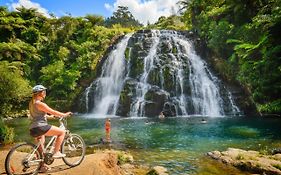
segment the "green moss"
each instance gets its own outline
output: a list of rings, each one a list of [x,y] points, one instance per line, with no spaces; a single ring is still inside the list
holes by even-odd
[[[174,82],[172,73],[170,73],[171,71],[169,67],[165,67],[163,70],[164,80],[164,86],[165,90],[168,90],[169,91],[173,89],[173,84]]]
[[[173,47],[172,52],[174,54],[178,53],[177,52],[177,48],[175,47]]]
[[[125,58],[128,62],[130,58],[130,48],[127,47],[125,51]]]
[[[273,164],[275,165],[271,165],[274,167],[280,170],[281,170],[281,164]]]
[[[238,160],[244,160],[245,158],[243,155],[239,153],[236,158]]]
[[[117,157],[118,161],[118,165],[122,165],[123,164],[132,162],[132,156],[124,152],[118,152]]]

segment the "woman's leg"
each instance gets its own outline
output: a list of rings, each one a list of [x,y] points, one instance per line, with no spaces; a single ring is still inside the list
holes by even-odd
[[[51,127],[46,134],[43,135],[48,136],[57,136],[54,150],[54,154],[58,152],[59,152],[60,148],[64,138],[65,134],[65,130],[57,127],[55,126],[51,126]]]
[[[44,154],[43,153],[45,142],[45,135],[43,135],[35,138],[35,142],[36,144],[40,143],[40,147],[39,145],[38,150],[40,153],[40,154]],[[46,172],[46,166],[43,160],[40,164],[41,164],[40,172]],[[39,156],[37,158],[41,157],[38,155],[35,156]]]
[[[43,153],[45,141],[45,135],[43,135],[35,138],[35,142],[36,144],[40,142],[39,150],[42,154]]]

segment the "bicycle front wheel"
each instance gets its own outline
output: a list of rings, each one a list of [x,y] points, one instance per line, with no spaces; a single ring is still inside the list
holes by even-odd
[[[43,162],[42,156],[36,148],[37,147],[33,144],[29,143],[21,143],[12,148],[8,154],[5,160],[5,169],[7,174],[10,175],[16,175],[14,174],[24,175],[29,174],[36,175],[40,168],[42,160]]]
[[[63,154],[67,154],[65,155],[67,156],[63,157],[63,160],[67,165],[72,166],[76,166],[80,164],[83,160],[85,156],[85,154],[86,146],[82,137],[76,134],[70,134],[64,141],[62,145],[62,149],[61,149]]]

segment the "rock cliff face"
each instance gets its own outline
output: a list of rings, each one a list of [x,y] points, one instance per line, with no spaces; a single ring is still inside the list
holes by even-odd
[[[166,116],[191,115],[202,115],[217,116],[242,114],[233,99],[231,91],[213,74],[206,61],[197,54],[193,45],[193,34],[189,32],[171,31],[142,30],[133,34],[125,36],[109,53],[103,60],[98,73],[98,78],[86,89],[81,106],[85,106],[85,111],[105,115],[111,114],[122,116],[157,116],[162,110]]]

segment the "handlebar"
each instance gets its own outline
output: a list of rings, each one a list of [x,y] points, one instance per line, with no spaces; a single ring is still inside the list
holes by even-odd
[[[59,119],[59,121],[61,121],[65,118],[68,118],[66,117],[61,116],[59,117],[52,115],[53,117]],[[69,116],[73,115],[73,113],[69,114],[71,115],[67,115]]]
[[[61,117],[63,116],[59,117],[54,116],[54,117],[59,119],[60,127],[61,128],[62,128],[66,129],[67,125],[67,121],[66,118],[68,117]],[[72,115],[73,115],[73,113],[69,114]]]

